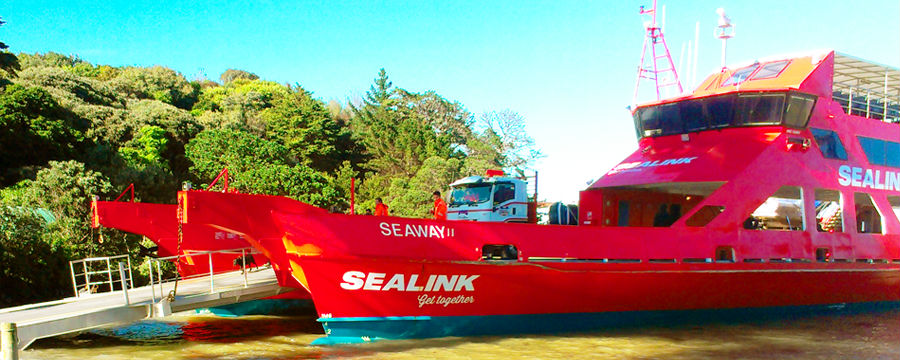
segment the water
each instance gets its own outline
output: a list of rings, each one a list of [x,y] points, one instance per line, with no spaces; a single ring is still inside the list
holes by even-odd
[[[411,359],[434,358],[493,359],[550,358],[581,359],[721,359],[725,358],[758,359],[900,359],[900,308],[883,311],[856,313],[836,313],[788,319],[769,319],[736,323],[717,323],[613,329],[581,334],[450,338],[392,341],[329,347],[309,346],[310,342],[322,335],[322,328],[311,315],[291,317],[256,316],[233,318],[206,316],[182,316],[170,318],[167,322],[147,321],[125,327],[39,341],[20,355],[21,359],[274,359]]]

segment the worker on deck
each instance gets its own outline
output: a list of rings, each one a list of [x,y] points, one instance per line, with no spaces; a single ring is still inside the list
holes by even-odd
[[[380,197],[379,197],[375,199],[375,208],[374,215],[377,216],[388,216],[389,214],[389,209],[387,205],[385,205]]]
[[[433,194],[434,203],[434,207],[432,213],[435,219],[440,220],[447,220],[447,205],[445,201],[441,197],[441,193],[438,191],[434,191]]]

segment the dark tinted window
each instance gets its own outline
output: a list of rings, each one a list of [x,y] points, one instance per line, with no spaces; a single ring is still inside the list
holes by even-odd
[[[691,132],[703,130],[709,128],[709,125],[706,113],[705,114],[703,103],[699,101],[686,101],[680,107],[680,114],[684,123],[684,132]]]
[[[730,126],[733,112],[733,103],[736,96],[732,95],[733,96],[724,96],[709,98],[706,105],[710,116],[710,126],[713,128],[725,127]]]
[[[816,96],[792,92],[764,92],[762,93],[748,93],[737,95],[723,95],[704,98],[684,100],[677,102],[639,108],[634,114],[637,137],[670,135],[736,126],[784,125],[796,128],[803,128],[808,121]],[[790,102],[787,106],[786,101]]]
[[[790,60],[785,60],[764,64],[760,70],[749,79],[754,80],[772,78],[777,77],[785,67],[789,64]]]
[[[756,125],[779,124],[782,118],[782,113],[784,98],[784,94],[780,93],[774,94],[742,95],[738,97],[735,108],[735,125]]]
[[[784,122],[786,126],[797,128],[801,128],[805,127],[809,119],[816,100],[816,96],[795,93],[790,95],[785,111]]]
[[[843,145],[839,137],[834,131],[812,128],[810,129],[819,148],[824,158],[846,160],[847,158],[847,154]]]

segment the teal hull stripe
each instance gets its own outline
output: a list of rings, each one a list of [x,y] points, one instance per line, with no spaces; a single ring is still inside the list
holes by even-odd
[[[430,320],[433,318],[430,316],[389,316],[385,317],[356,317],[334,318],[318,318],[317,321],[325,323],[326,322],[350,322],[373,321],[398,321],[421,320]]]
[[[559,334],[594,330],[645,327],[650,326],[679,326],[715,323],[751,322],[870,311],[882,311],[900,308],[900,302],[873,302],[869,303],[757,308],[669,311],[644,311],[588,313],[506,315],[474,316],[404,316],[341,318],[319,318],[328,336],[314,340],[313,345],[330,345],[365,342],[387,339],[403,339],[514,334]]]

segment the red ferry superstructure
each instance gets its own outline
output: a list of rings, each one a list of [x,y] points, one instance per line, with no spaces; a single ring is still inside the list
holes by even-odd
[[[641,319],[710,310],[725,311],[812,308],[837,304],[900,303],[900,130],[896,102],[867,100],[867,117],[859,115],[859,92],[844,111],[833,79],[859,68],[858,77],[873,73],[896,78],[898,70],[876,65],[865,69],[857,59],[825,51],[818,54],[763,60],[710,75],[692,94],[639,106],[633,111],[639,143],[636,151],[581,193],[578,226],[449,221],[335,214],[302,203],[272,196],[191,191],[179,192],[179,206],[184,224],[206,225],[242,235],[281,268],[289,268],[294,279],[310,292],[327,334],[319,343],[480,334],[579,330]],[[836,57],[842,74],[834,75]]]

